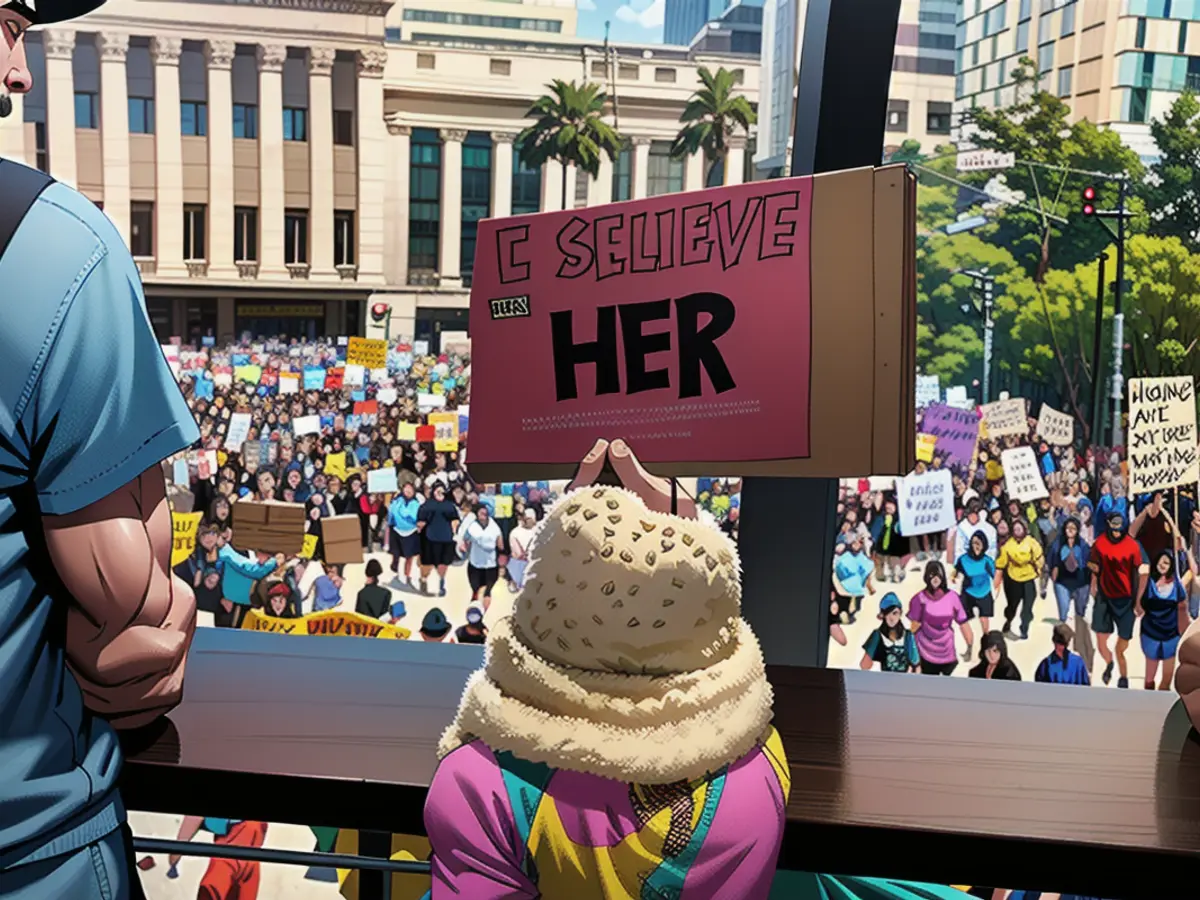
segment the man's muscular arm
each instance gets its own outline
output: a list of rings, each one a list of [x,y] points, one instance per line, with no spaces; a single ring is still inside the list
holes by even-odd
[[[192,589],[171,573],[172,529],[162,470],[157,464],[110,495],[72,514],[42,517],[49,554],[73,602],[67,613],[66,654],[88,708],[122,730],[144,726],[177,705],[181,697],[185,660],[195,627],[195,601]]]

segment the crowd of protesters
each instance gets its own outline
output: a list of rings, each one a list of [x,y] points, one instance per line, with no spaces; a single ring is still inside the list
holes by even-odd
[[[841,482],[830,616],[831,639],[847,645],[845,626],[854,623],[868,602],[880,621],[862,646],[861,668],[949,676],[968,662],[970,677],[1020,680],[1025,676],[1008,656],[1011,644],[1028,639],[1035,614],[1055,620],[1049,653],[1031,674],[1035,681],[1084,685],[1098,681],[1128,689],[1130,672],[1127,648],[1136,637],[1145,660],[1144,687],[1170,690],[1180,635],[1200,613],[1200,583],[1194,577],[1200,552],[1200,522],[1193,485],[1127,499],[1128,470],[1122,450],[1051,446],[1037,434],[1037,419],[1028,418],[1028,433],[996,439],[981,436],[972,461],[949,460],[935,448],[931,461],[918,463],[914,475],[947,467],[952,475],[955,525],[946,531],[912,536],[903,534],[898,495],[890,479]],[[1009,497],[1002,460],[1004,449],[1032,447],[1049,496],[1028,503]],[[902,587],[910,574],[920,576],[915,589]]]

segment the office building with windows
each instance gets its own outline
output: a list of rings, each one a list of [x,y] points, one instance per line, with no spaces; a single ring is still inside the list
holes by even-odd
[[[884,149],[885,156],[899,148],[907,140],[916,140],[925,154],[951,139],[955,78],[955,34],[958,0],[902,0],[889,94]],[[761,100],[754,166],[762,176],[788,170],[807,0],[766,0],[764,8]]]
[[[531,104],[554,78],[587,78],[616,88],[625,150],[594,179],[566,170],[567,206],[575,207],[703,187],[704,159],[673,160],[668,153],[701,65],[735,69],[746,97],[757,103],[757,61],[662,47],[621,46],[606,54],[574,34],[574,6],[493,1],[410,0],[399,9],[400,22],[425,22],[449,7],[485,18],[468,20],[479,42],[462,41],[453,22],[440,23],[452,37],[414,32],[411,40],[384,30],[397,9],[377,0],[293,0],[284,8],[269,0],[158,3],[112,0],[94,15],[28,35],[35,86],[0,128],[0,154],[35,165],[79,189],[105,210],[128,242],[142,274],[151,318],[159,336],[231,336],[244,331],[299,335],[379,333],[367,312],[373,302],[390,306],[389,333],[435,340],[440,330],[465,331],[477,224],[483,218],[561,208],[564,175],[557,163],[532,172],[523,167],[514,142]],[[722,177],[733,183],[747,176],[744,141],[731,154]],[[571,33],[526,27],[526,19],[551,16]]]
[[[1084,118],[1117,131],[1128,145],[1148,161],[1157,155],[1147,123],[1163,116],[1184,89],[1200,90],[1200,3],[1190,0],[975,0],[965,0],[956,32],[960,71],[956,86],[956,109],[1010,105],[1014,99],[1012,73],[1019,57],[1027,56],[1036,62],[1041,88],[1055,93],[1069,105],[1074,119]]]
[[[733,3],[716,18],[708,22],[699,30],[690,43],[692,49],[701,52],[748,54],[757,58],[761,55],[763,36],[763,10],[762,0],[742,1]]]
[[[731,4],[731,0],[665,0],[663,42],[668,45],[689,46],[693,39],[708,22],[718,18]]]

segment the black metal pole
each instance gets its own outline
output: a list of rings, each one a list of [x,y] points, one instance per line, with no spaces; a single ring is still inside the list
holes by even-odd
[[[1107,253],[1101,253],[1098,258],[1098,277],[1095,312],[1092,360],[1092,381],[1093,387],[1090,436],[1090,443],[1094,446],[1100,445],[1103,422],[1103,408],[1102,401],[1104,394],[1103,384],[1102,333]]]
[[[1113,447],[1123,445],[1124,441],[1121,418],[1123,386],[1122,374],[1123,352],[1123,311],[1122,306],[1125,258],[1125,230],[1127,187],[1128,181],[1123,177],[1119,185],[1116,261],[1116,281],[1114,293],[1113,337],[1114,341],[1113,354],[1112,407],[1113,412],[1111,427]]]
[[[759,639],[768,664],[824,667],[827,663],[833,548],[838,479],[748,478],[744,481],[739,546],[744,575],[743,612]],[[791,175],[805,175],[879,164],[883,147],[887,102],[901,0],[809,0],[805,17],[795,115]],[[831,377],[829,373],[813,373],[814,380]],[[831,298],[815,298],[815,302],[829,302]]]

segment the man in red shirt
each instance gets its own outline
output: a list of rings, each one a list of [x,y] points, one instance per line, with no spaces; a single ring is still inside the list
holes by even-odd
[[[1126,650],[1133,634],[1134,622],[1134,597],[1141,595],[1140,574],[1144,554],[1141,546],[1125,532],[1124,516],[1113,512],[1107,519],[1107,531],[1097,537],[1091,548],[1088,566],[1092,573],[1091,588],[1095,600],[1092,627],[1097,637],[1097,647],[1106,664],[1102,677],[1105,684],[1111,683],[1114,656],[1108,646],[1108,636],[1117,630],[1116,658],[1120,673],[1118,688],[1128,688]]]

